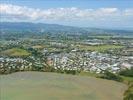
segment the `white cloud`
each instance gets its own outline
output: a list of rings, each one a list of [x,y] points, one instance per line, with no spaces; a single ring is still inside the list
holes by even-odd
[[[123,13],[125,14],[123,15],[129,16],[133,16],[133,8],[129,9],[125,9]]]
[[[93,20],[97,21],[110,20],[114,21],[118,20],[121,21],[123,17],[125,20],[127,17],[129,21],[130,19],[128,18],[133,18],[133,8],[129,9],[119,10],[121,9],[115,8],[108,8],[90,9],[81,9],[73,7],[71,8],[57,8],[43,9],[39,9],[31,8],[24,6],[20,6],[9,4],[0,4],[0,10],[1,18],[4,19],[11,20],[11,19],[23,21],[21,20],[26,20],[35,21],[40,20],[42,21],[49,20],[53,21],[52,20],[62,21],[67,20],[75,20],[80,21],[78,20],[86,21]]]

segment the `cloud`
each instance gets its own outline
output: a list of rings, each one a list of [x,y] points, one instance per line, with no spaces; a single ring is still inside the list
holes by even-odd
[[[115,22],[125,20],[131,20],[132,17],[133,19],[133,8],[129,9],[125,9],[121,10],[117,8],[107,8],[89,9],[82,9],[74,7],[68,8],[57,8],[43,9],[39,9],[31,8],[24,6],[20,6],[9,4],[0,4],[0,9],[1,19],[6,20],[14,20],[23,21],[27,20],[32,21],[43,21],[47,20],[54,21],[87,21],[113,21]]]
[[[133,8],[129,9],[124,10],[123,14],[124,12],[124,15],[128,16],[132,16],[133,18]]]

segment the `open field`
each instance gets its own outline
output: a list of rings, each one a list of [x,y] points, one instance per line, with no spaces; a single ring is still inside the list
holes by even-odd
[[[92,36],[89,36],[89,38],[93,38],[104,39],[109,39],[113,36],[109,35],[96,35]]]
[[[13,49],[9,49],[5,51],[4,51],[0,53],[5,55],[12,56],[17,56],[21,57],[22,56],[26,56],[30,55],[30,53],[23,49],[15,48],[11,48]]]
[[[36,46],[32,46],[32,48],[37,49],[43,49],[45,47],[41,45],[34,45]]]
[[[63,74],[38,72],[20,72],[12,74],[0,76],[1,82],[0,80],[1,94],[1,100],[46,100],[122,100],[123,94],[124,92],[127,88],[127,86],[121,83],[113,81],[95,78],[94,77],[80,76],[67,75]]]
[[[99,51],[100,52],[105,51],[111,49],[119,49],[124,47],[125,46],[117,45],[98,45],[94,46],[84,45],[80,45],[78,46],[80,50],[84,50],[95,51]]]

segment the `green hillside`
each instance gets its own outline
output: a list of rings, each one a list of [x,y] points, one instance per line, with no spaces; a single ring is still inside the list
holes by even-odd
[[[10,56],[16,57],[20,56],[19,57],[25,56],[29,56],[31,54],[29,52],[23,49],[17,48],[11,48],[13,49],[9,49],[2,52],[0,53],[2,54]]]
[[[109,80],[100,79],[92,77],[84,76],[78,76],[59,74],[55,73],[33,72],[19,72],[17,73],[12,73],[14,74],[0,76],[1,82],[0,80],[1,92],[1,100],[122,100],[124,91],[127,89],[127,86],[121,83]]]

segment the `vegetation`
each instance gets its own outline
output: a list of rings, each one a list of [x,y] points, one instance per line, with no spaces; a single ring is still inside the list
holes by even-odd
[[[78,46],[80,50],[94,51],[97,51],[102,52],[106,51],[110,49],[120,49],[124,47],[120,45],[97,45],[93,46],[89,45],[80,45]]]
[[[34,49],[38,49],[39,50],[44,48],[45,47],[40,45],[36,45],[31,47]]]
[[[89,76],[94,77],[99,77],[99,74],[97,74],[94,72],[88,72],[90,71],[86,72],[82,71],[79,73],[78,74],[78,75],[83,76],[87,76],[91,77]]]
[[[112,80],[124,83],[128,86],[128,89],[124,92],[124,96],[123,100],[133,100],[133,80],[132,73],[133,75],[132,70],[133,69],[126,69],[128,70],[124,70],[119,73],[121,75],[117,75],[110,72],[106,70],[105,69],[104,73],[101,74],[103,75],[99,74],[91,73],[85,72],[87,73],[82,73],[81,75],[93,76],[105,79]],[[124,76],[119,76],[122,75]]]
[[[123,80],[120,76],[112,73],[106,70],[105,70],[101,76],[99,77],[105,79],[112,80],[120,82],[124,81]]]
[[[127,90],[125,91],[124,96],[124,100],[133,100],[133,82],[129,82],[128,85],[129,86]]]
[[[120,75],[129,77],[133,77],[133,68],[129,69],[123,70],[119,72]]]
[[[111,81],[100,79],[99,79],[92,77],[85,77],[81,76],[60,74],[55,73],[51,73],[45,72],[47,73],[39,72],[19,72],[17,73],[10,74],[8,75],[4,75],[0,76],[1,82],[0,80],[1,88],[1,100],[37,100],[39,97],[39,100],[84,100],[122,100],[122,95],[126,88],[126,85],[123,84],[118,82]]]
[[[132,100],[133,98],[133,68],[129,69],[128,69],[120,71],[119,73],[123,79],[123,82],[127,84],[128,85],[128,89],[125,91],[124,96],[124,100]]]
[[[27,51],[23,49],[17,48],[11,48],[13,49],[9,49],[2,52],[1,51],[2,56],[3,54],[6,55],[13,57],[25,57],[30,55],[31,54]]]

